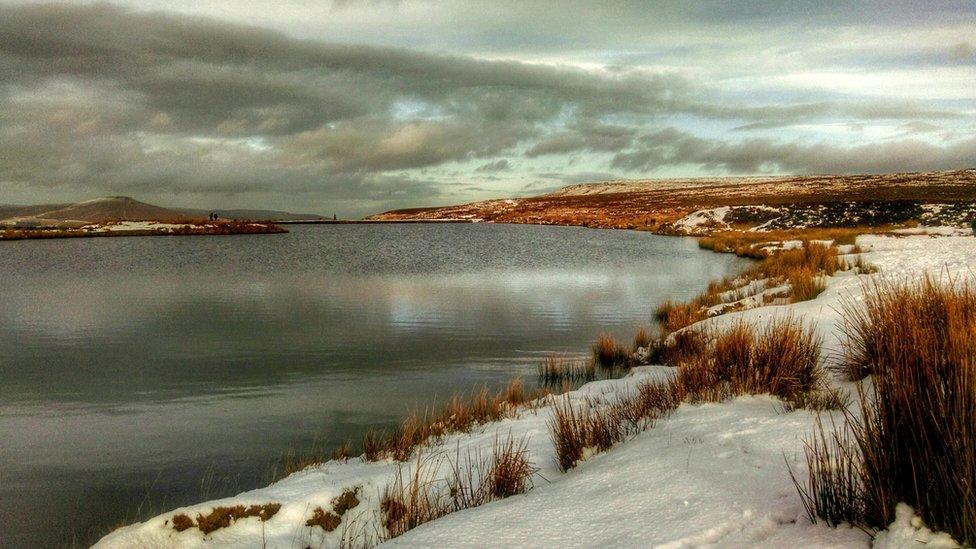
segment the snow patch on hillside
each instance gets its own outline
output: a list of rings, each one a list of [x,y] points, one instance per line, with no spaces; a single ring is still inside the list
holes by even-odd
[[[732,208],[726,206],[715,208],[698,210],[683,217],[673,224],[676,229],[690,232],[702,228],[729,227],[725,221],[725,217]]]

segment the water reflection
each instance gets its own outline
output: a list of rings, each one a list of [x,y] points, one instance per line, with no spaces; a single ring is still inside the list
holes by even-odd
[[[291,448],[331,445],[360,433],[364,426],[390,424],[408,408],[483,383],[497,384],[518,373],[532,374],[537,358],[549,351],[583,352],[599,331],[609,330],[628,338],[636,325],[646,324],[653,304],[666,297],[688,297],[710,280],[742,267],[741,259],[699,251],[693,241],[626,232],[567,228],[483,225],[297,226],[290,235],[219,238],[125,238],[1,243],[0,256],[0,537],[7,545],[65,543],[73,532],[81,542],[135,510],[150,491],[143,515],[199,499],[201,478],[210,467],[232,481],[206,496],[230,494],[263,483],[269,462]]]

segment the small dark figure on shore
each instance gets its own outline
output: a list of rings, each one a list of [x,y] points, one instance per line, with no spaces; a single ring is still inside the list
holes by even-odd
[[[972,231],[973,231],[974,236],[976,236],[976,219],[975,219],[970,222]]]
[[[337,218],[336,214],[333,214],[333,220],[336,221],[337,219]],[[974,222],[974,225],[976,225],[976,222]]]

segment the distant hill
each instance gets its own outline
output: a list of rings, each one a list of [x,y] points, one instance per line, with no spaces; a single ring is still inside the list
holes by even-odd
[[[0,223],[21,226],[51,226],[58,227],[73,226],[114,221],[152,221],[176,223],[207,219],[211,213],[215,213],[222,219],[261,221],[310,219],[322,219],[322,216],[311,214],[299,214],[270,210],[226,210],[218,209],[212,210],[177,208],[166,208],[138,201],[129,197],[116,196],[100,198],[71,204],[61,204],[26,206],[0,206]]]
[[[9,218],[33,216],[45,212],[65,208],[71,204],[47,204],[45,205],[29,205],[25,206],[19,205],[0,205],[0,220],[4,220]]]
[[[92,223],[101,223],[111,221],[149,221],[182,222],[189,221],[193,218],[178,211],[140,202],[128,197],[107,197],[77,203],[57,209],[37,214],[34,217],[62,221],[82,221]]]

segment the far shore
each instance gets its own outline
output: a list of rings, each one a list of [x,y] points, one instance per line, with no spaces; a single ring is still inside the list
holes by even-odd
[[[167,223],[150,221],[138,222],[122,221],[118,222],[88,225],[76,228],[0,228],[0,240],[109,237],[140,236],[207,236],[253,234],[274,234],[287,233],[287,230],[275,223],[267,222],[221,221]]]

